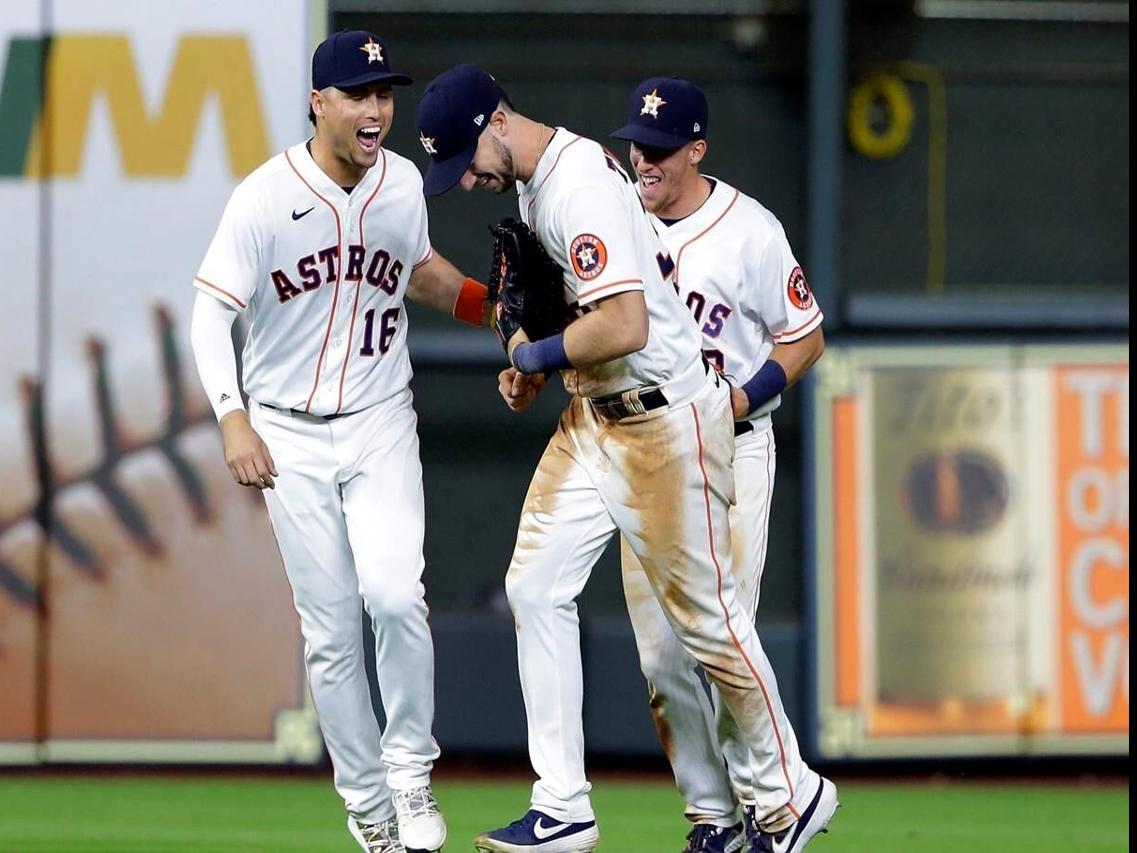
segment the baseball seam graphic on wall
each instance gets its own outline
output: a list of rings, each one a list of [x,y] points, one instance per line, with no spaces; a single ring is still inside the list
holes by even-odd
[[[1127,753],[1129,711],[1128,346],[1071,348],[1057,345],[989,347],[957,346],[828,348],[816,388],[817,647],[818,749],[826,758],[945,755]]]
[[[306,130],[308,0],[282,0],[268,17],[254,4],[163,3],[161,15],[141,14],[143,3],[54,3],[50,31],[44,31],[40,0],[7,0],[0,28],[0,265],[23,271],[7,285],[0,333],[0,685],[0,763],[41,761],[316,762],[324,751],[304,680],[303,648],[264,504],[232,489],[208,403],[185,382],[193,273],[231,191],[251,170]]]

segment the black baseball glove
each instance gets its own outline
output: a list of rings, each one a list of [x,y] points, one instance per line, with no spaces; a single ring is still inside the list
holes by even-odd
[[[530,340],[541,340],[563,330],[570,318],[564,299],[564,282],[562,270],[546,252],[531,229],[524,223],[512,218],[506,218],[490,229],[494,239],[493,258],[488,281],[489,297],[495,304],[496,330],[504,348],[519,327],[523,329]]]

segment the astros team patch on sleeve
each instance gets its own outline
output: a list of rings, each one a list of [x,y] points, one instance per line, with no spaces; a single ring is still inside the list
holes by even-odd
[[[793,305],[802,310],[806,310],[813,306],[813,297],[810,287],[800,266],[796,266],[792,271],[789,277],[787,287],[788,296]]]
[[[592,280],[601,274],[606,266],[607,254],[604,243],[594,235],[585,233],[578,236],[571,242],[569,254],[574,271],[578,278],[584,281]]]

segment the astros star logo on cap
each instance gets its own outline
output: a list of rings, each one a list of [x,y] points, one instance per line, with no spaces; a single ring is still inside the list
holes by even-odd
[[[382,46],[376,43],[370,38],[367,43],[358,48],[368,54],[368,62],[369,66],[374,61],[383,61]]]
[[[642,95],[643,107],[640,112],[640,115],[650,115],[657,118],[659,108],[668,102],[658,95],[658,89],[654,88],[650,94]]]
[[[426,137],[421,131],[420,133],[419,140],[426,152],[430,155],[436,155],[437,151],[435,147],[436,139],[435,137]]]

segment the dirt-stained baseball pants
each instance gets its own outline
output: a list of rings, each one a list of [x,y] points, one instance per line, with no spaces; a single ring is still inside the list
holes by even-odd
[[[635,552],[676,636],[719,688],[749,749],[761,751],[771,722],[767,683],[773,679],[750,618],[737,597],[730,569],[731,537],[728,516],[734,497],[734,436],[727,384],[699,367],[698,374],[663,387],[670,405],[616,422],[603,419],[588,400],[573,397],[543,455],[527,494],[506,586],[516,624],[520,675],[527,716],[530,759],[539,777],[533,788],[532,806],[560,821],[593,820],[583,762],[582,679],[576,599],[609,539],[619,530]]]
[[[623,582],[642,667],[648,682],[652,715],[686,805],[686,815],[691,822],[707,821],[728,827],[737,821],[736,801],[756,805],[760,821],[790,804],[799,814],[814,788],[807,783],[811,772],[801,757],[796,738],[785,712],[774,676],[764,652],[755,662],[763,675],[764,699],[770,708],[761,751],[751,752],[712,682],[713,709],[697,673],[698,664],[682,645],[652,592],[651,585],[636,556],[624,541],[622,548]],[[732,542],[732,569],[739,601],[752,623],[755,618],[768,541],[767,536],[776,465],[775,442],[769,416],[756,420],[757,430],[741,434],[736,441],[734,469],[737,503],[730,511]]]

